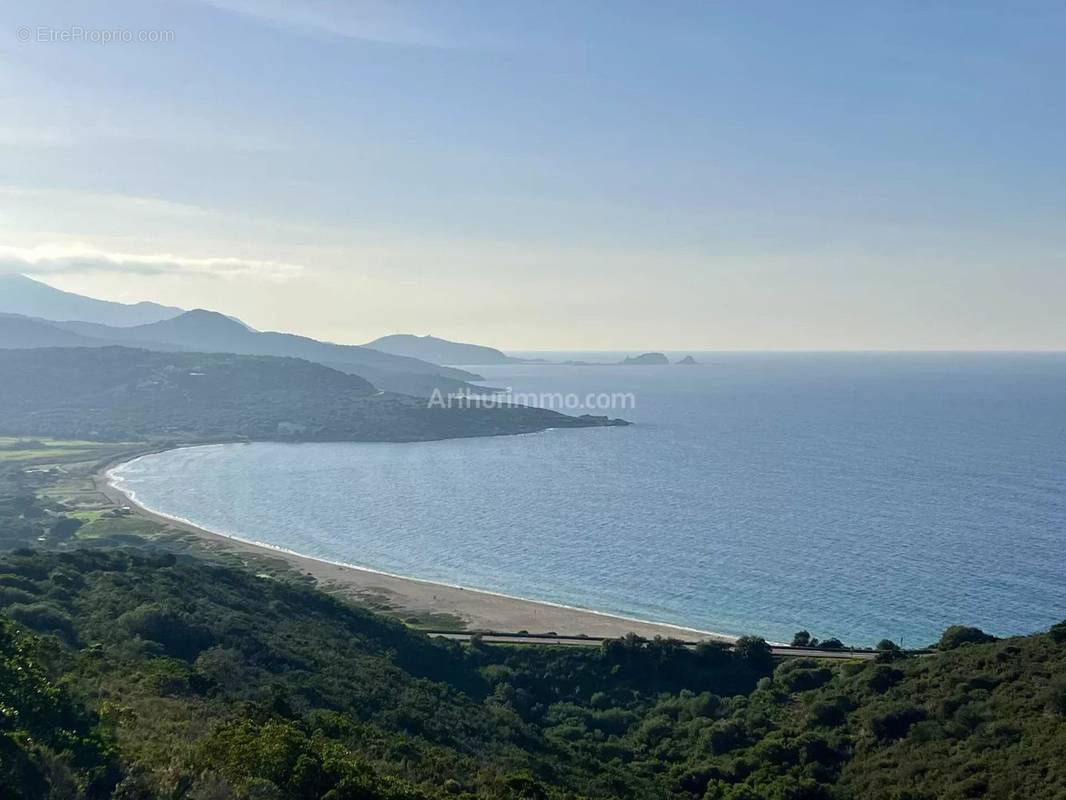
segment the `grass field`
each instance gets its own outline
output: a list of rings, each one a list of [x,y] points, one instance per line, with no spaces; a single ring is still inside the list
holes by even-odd
[[[99,491],[94,481],[94,475],[102,464],[134,452],[144,444],[127,442],[109,443],[74,440],[0,436],[0,468],[10,476],[21,473],[32,478],[36,494],[46,505],[82,523],[74,539],[97,539],[112,536],[152,536],[163,530],[163,526],[145,519],[118,514],[110,500]]]
[[[99,455],[136,446],[134,443],[105,443],[75,440],[31,438],[21,437],[0,437],[0,462],[36,462],[52,459],[64,462],[79,458],[92,458]]]

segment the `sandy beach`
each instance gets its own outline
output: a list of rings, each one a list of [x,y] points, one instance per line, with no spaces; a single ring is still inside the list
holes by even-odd
[[[630,619],[602,613],[388,574],[353,566],[336,564],[264,545],[234,539],[144,508],[109,480],[109,472],[119,464],[108,464],[95,472],[93,479],[96,489],[118,507],[129,506],[133,513],[176,530],[193,535],[231,552],[283,560],[289,567],[313,579],[320,588],[346,595],[356,601],[387,610],[400,618],[423,615],[447,615],[462,621],[465,630],[543,633],[554,633],[571,636],[616,637],[632,632],[645,637],[662,636],[692,641],[707,640],[734,641],[731,636],[665,624]]]

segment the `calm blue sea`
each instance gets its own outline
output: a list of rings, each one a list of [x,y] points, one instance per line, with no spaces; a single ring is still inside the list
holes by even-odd
[[[914,646],[929,643],[950,623],[974,624],[997,634],[1034,632],[1066,617],[1066,355],[966,354],[702,354],[696,367],[600,367],[516,366],[479,368],[489,384],[531,394],[633,394],[637,407],[607,412],[638,423],[628,428],[551,431],[534,435],[412,444],[253,444],[186,449],[143,458],[117,472],[124,486],[150,507],[218,531],[320,557],[407,575],[727,633],[753,633],[784,641],[801,628],[861,645],[886,637]]]

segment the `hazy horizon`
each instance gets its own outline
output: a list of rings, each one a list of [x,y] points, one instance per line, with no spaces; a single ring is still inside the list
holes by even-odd
[[[277,0],[123,0],[95,8],[49,0],[27,7],[0,0],[4,116],[0,127],[0,272],[21,272],[63,289],[111,300],[209,308],[239,317],[258,329],[288,331],[355,344],[400,331],[520,351],[1057,351],[1066,349],[1065,105],[1053,102],[1065,64],[1066,9],[1059,3],[803,7],[679,2],[667,13],[641,3],[284,3]],[[100,41],[100,32],[128,33],[135,41]]]

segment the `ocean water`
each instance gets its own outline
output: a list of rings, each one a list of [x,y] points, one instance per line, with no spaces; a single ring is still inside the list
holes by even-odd
[[[594,395],[632,395],[636,407],[589,411],[632,419],[632,427],[550,431],[531,435],[409,444],[251,444],[190,448],[146,457],[117,469],[116,479],[147,506],[217,531],[319,557],[411,576],[726,633],[753,633],[785,641],[799,628],[865,645],[886,637],[914,646],[930,643],[950,623],[973,624],[1000,635],[1036,631],[1066,617],[1066,354],[706,354],[695,367],[504,366],[479,369],[489,383],[555,405]]]

